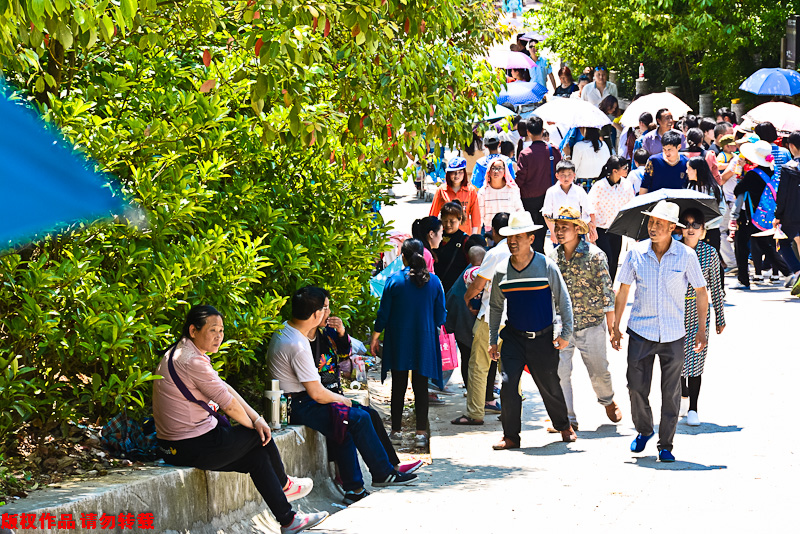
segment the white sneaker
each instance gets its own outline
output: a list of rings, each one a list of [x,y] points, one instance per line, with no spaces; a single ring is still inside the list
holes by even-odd
[[[421,448],[427,446],[428,442],[428,437],[424,434],[416,434],[415,437],[415,446]]]
[[[291,524],[285,527],[281,526],[281,534],[293,534],[298,533],[307,529],[312,528],[324,521],[329,516],[328,512],[321,512],[306,514],[299,512],[297,512]]]
[[[679,417],[686,417],[688,412],[689,404],[689,398],[685,397],[681,397],[680,407],[679,412]]]
[[[700,422],[699,417],[696,411],[692,410],[690,410],[687,415],[687,419],[686,424],[690,426],[700,426]]]
[[[283,490],[288,501],[291,502],[302,498],[308,495],[313,488],[313,480],[309,478],[292,477],[288,476],[288,486]]]

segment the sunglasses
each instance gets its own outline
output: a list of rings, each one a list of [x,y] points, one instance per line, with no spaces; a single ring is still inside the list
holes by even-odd
[[[693,222],[691,223],[685,222],[686,229],[693,229],[698,230],[702,228],[704,224],[697,222]]]

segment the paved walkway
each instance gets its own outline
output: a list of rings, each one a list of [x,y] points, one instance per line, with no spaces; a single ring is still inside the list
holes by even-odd
[[[420,481],[411,487],[384,489],[326,520],[321,531],[349,533],[440,532],[500,533],[542,529],[565,532],[621,532],[630,531],[659,532],[763,532],[775,527],[798,531],[795,516],[800,465],[795,451],[799,433],[794,421],[800,395],[796,377],[800,376],[800,346],[797,335],[800,324],[800,299],[790,297],[787,289],[765,285],[746,293],[729,290],[726,311],[728,327],[721,336],[712,335],[698,410],[703,424],[698,428],[679,423],[674,452],[678,461],[671,465],[656,462],[655,438],[641,455],[628,451],[634,435],[625,378],[625,351],[609,351],[616,397],[624,416],[622,423],[611,424],[593,396],[585,367],[576,362],[573,379],[580,429],[577,443],[565,444],[544,430],[550,423],[530,376],[523,376],[524,403],[522,449],[514,451],[492,451],[491,446],[502,434],[497,416],[488,416],[484,427],[454,427],[448,422],[464,409],[464,396],[449,397],[445,406],[431,408],[433,464],[420,473]],[[660,398],[655,387],[651,400],[654,413],[660,413]],[[451,387],[460,390],[460,376],[456,373]],[[653,383],[660,383],[657,371]]]

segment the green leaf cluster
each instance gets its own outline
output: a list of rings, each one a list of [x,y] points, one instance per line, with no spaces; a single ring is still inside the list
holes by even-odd
[[[104,225],[80,225],[0,257],[0,438],[6,446],[24,423],[47,428],[81,418],[102,419],[124,408],[147,412],[153,373],[165,348],[175,340],[189,306],[200,303],[214,304],[226,317],[226,341],[212,361],[227,380],[258,392],[267,376],[263,345],[287,316],[286,297],[303,284],[313,283],[330,289],[335,312],[344,318],[354,335],[365,335],[374,317],[374,304],[366,288],[373,264],[386,243],[386,229],[376,210],[393,178],[407,166],[408,155],[430,144],[459,145],[471,137],[470,117],[480,113],[500,84],[487,66],[471,57],[498,39],[482,1],[467,0],[433,3],[404,0],[344,1],[327,3],[191,0],[187,2],[0,0],[0,48],[5,76],[78,148],[119,180],[119,192],[138,210]],[[62,25],[72,33],[70,46]]]

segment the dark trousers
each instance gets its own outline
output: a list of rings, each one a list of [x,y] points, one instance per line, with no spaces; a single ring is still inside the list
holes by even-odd
[[[358,459],[358,453],[360,453],[372,476],[376,481],[385,479],[394,469],[379,438],[376,433],[370,413],[362,406],[354,406],[349,409],[347,429],[343,443],[337,443],[332,439],[328,440],[329,449],[332,453],[332,459],[337,462],[343,483],[343,488],[347,491],[360,489],[364,482]],[[334,422],[329,405],[317,403],[309,397],[292,397],[291,420],[292,424],[304,425],[318,431],[329,439],[334,435]]]
[[[597,227],[598,238],[596,244],[599,248],[605,252],[608,259],[608,266],[612,284],[613,284],[618,267],[618,263],[622,245],[622,236],[617,234],[610,233],[605,229]]]
[[[793,273],[800,271],[800,262],[791,245],[792,245],[793,239],[784,239],[779,241],[780,248],[779,253],[787,265],[790,271]]]
[[[771,237],[751,237],[751,255],[753,259],[755,274],[762,274],[763,267],[762,256],[766,258],[770,265],[773,272],[779,271],[786,276],[788,276],[793,273],[789,268],[781,255],[777,252],[774,239]]]
[[[415,408],[416,426],[416,431],[427,431],[428,427],[428,412],[429,408],[428,387],[428,378],[415,371],[411,371],[411,382],[415,400],[414,404]],[[409,371],[405,370],[395,370],[391,370],[392,378],[391,401],[391,415],[392,431],[400,431],[402,427],[402,416],[404,405],[405,394],[408,384],[408,377]]]
[[[702,376],[696,376],[692,377],[682,377],[681,382],[681,396],[684,397],[689,398],[689,410],[697,411],[698,402],[700,387],[701,389]]]
[[[654,431],[653,418],[649,400],[655,356],[658,355],[661,371],[661,384],[662,400],[661,419],[659,425],[659,434],[658,449],[672,450],[679,414],[681,390],[681,374],[684,363],[684,338],[667,343],[650,341],[629,329],[627,378],[632,412],[632,418],[637,432],[643,435],[651,435]]]
[[[546,237],[547,227],[541,212],[544,201],[544,195],[539,197],[521,198],[524,209],[531,214],[534,224],[541,225],[544,227],[534,232],[535,238],[533,245],[533,249],[537,252],[544,253],[544,242]]]
[[[464,344],[457,341],[461,357],[461,371],[462,377],[465,387],[468,387],[469,381],[469,363],[471,352],[471,345]],[[485,402],[490,403],[494,402],[494,387],[497,369],[497,361],[492,361],[489,370],[487,378]]]
[[[248,473],[257,489],[280,525],[285,526],[292,522],[295,514],[282,489],[288,481],[275,441],[271,440],[264,446],[257,431],[242,426],[228,427],[218,426],[209,432],[198,437],[175,441],[158,440],[163,449],[175,450],[176,454],[165,455],[164,461],[170,464],[180,466],[188,466],[211,471]]]
[[[522,400],[519,391],[519,385],[524,367],[527,365],[541,396],[554,428],[560,431],[570,429],[567,409],[558,374],[559,352],[554,346],[551,332],[532,339],[528,339],[512,332],[511,327],[507,326],[500,333],[503,340],[501,352],[502,368],[502,385],[500,397],[502,404],[501,421],[505,438],[520,445]]]
[[[396,453],[387,433],[382,420],[381,415],[378,411],[368,406],[362,406],[361,408],[367,411],[371,419],[374,430],[384,449],[390,463],[394,466],[398,465],[400,461]]]

